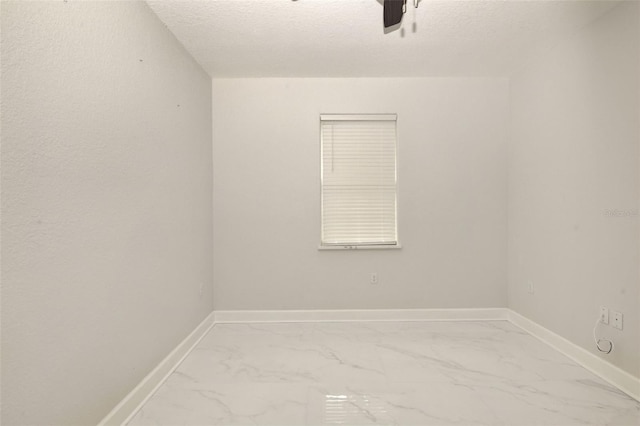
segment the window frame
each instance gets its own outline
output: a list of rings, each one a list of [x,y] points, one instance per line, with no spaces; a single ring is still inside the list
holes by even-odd
[[[399,154],[398,119],[398,115],[394,113],[377,113],[355,114],[331,114],[321,113],[319,119],[320,147],[320,208],[320,230],[318,250],[390,250],[402,248],[399,237],[399,208],[398,204],[399,186],[398,160]],[[358,244],[346,243],[342,244],[336,243],[325,244],[323,241],[323,225],[324,199],[323,195],[324,179],[324,160],[323,155],[324,143],[322,130],[324,121],[393,121],[395,124],[395,156],[394,160],[395,182],[395,198],[394,202],[395,206],[395,233],[396,239],[395,243],[383,244]]]

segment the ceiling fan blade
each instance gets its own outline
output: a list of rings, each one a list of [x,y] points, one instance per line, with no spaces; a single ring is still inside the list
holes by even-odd
[[[384,0],[383,6],[384,12],[383,10],[384,26],[386,28],[395,25],[401,22],[403,16],[405,4],[406,0]]]

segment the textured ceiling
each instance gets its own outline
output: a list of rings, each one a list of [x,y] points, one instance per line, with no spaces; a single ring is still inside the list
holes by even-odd
[[[407,12],[400,27],[385,34],[382,21],[383,8],[380,0],[148,0],[152,9],[207,71],[214,77],[330,77],[457,76],[505,76],[532,54],[551,45],[561,36],[569,34],[617,5],[616,1],[527,1],[505,0],[446,1],[422,0],[416,10],[412,0],[407,1]]]

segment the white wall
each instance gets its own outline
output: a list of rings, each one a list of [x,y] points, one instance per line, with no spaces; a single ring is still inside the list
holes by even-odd
[[[2,2],[2,423],[9,425],[95,424],[212,310],[211,81],[143,2]]]
[[[506,307],[506,149],[508,82],[502,79],[213,79],[214,174],[214,255],[215,309],[321,309]],[[399,237],[403,246],[402,250],[368,251],[319,251],[320,214],[319,195],[319,113],[397,113],[399,138]],[[369,273],[379,272],[380,285],[369,285]]]
[[[592,331],[601,305],[624,314],[624,332],[611,327],[602,327],[600,334],[614,341],[616,346],[613,354],[601,356],[634,375],[640,376],[640,284],[638,272],[638,149],[640,136],[639,97],[639,35],[638,2],[630,2],[618,7],[532,63],[512,78],[511,87],[512,119],[509,162],[509,302],[511,308],[594,353],[599,354],[593,343]],[[617,210],[627,217],[607,216],[607,210]],[[534,295],[527,292],[528,280],[534,283]]]

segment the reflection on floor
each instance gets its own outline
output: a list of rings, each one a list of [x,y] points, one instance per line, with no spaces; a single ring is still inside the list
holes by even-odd
[[[360,425],[373,424],[396,425],[640,425],[640,404],[546,345],[506,321],[365,322],[232,324],[216,324],[186,359],[134,417],[128,425]]]

